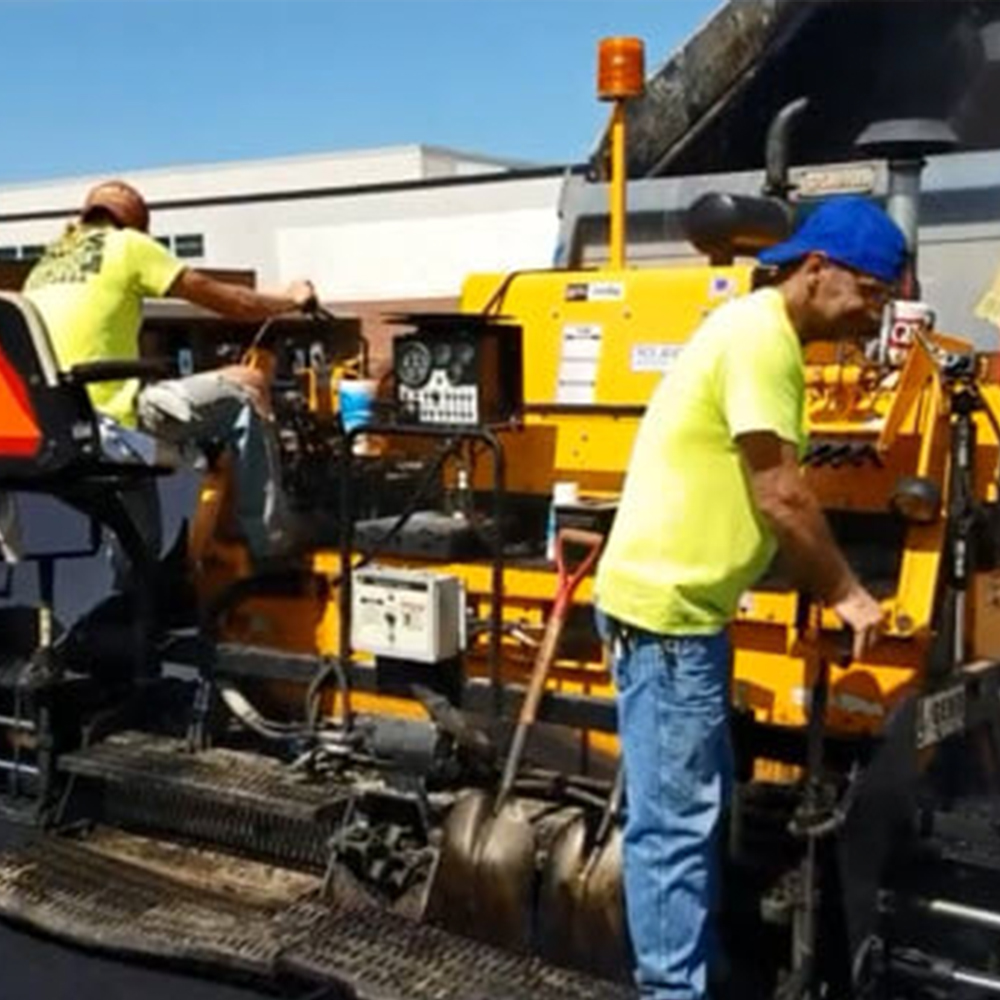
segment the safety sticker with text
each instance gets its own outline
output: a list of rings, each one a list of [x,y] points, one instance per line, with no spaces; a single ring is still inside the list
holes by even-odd
[[[562,330],[561,353],[557,385],[556,402],[565,405],[590,405],[595,402],[597,375],[602,339],[602,326],[595,324],[566,324]]]

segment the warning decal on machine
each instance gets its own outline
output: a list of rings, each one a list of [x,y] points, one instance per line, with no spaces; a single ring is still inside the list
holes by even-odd
[[[590,405],[595,402],[597,374],[602,340],[602,326],[594,324],[568,324],[563,327],[560,362],[557,379],[556,403],[567,405]]]
[[[917,749],[928,747],[964,730],[966,726],[966,690],[964,686],[957,686],[919,699],[917,703],[916,736]]]

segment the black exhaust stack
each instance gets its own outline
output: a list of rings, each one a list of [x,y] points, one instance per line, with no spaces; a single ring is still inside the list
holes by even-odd
[[[854,144],[866,155],[887,159],[889,172],[888,213],[900,227],[905,235],[909,259],[902,290],[904,298],[919,298],[917,263],[921,174],[926,163],[925,156],[952,151],[958,144],[958,139],[948,122],[939,119],[921,118],[899,118],[874,122],[865,128]]]

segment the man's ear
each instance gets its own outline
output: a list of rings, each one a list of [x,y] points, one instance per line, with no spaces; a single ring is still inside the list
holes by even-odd
[[[811,295],[815,292],[827,259],[825,254],[818,252],[810,252],[804,259],[802,266],[803,275],[806,281],[806,286]]]

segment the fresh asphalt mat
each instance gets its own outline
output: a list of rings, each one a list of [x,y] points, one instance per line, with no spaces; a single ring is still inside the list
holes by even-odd
[[[22,925],[0,922],[0,996],[5,1000],[105,1000],[140,997],[144,1000],[274,1000],[275,994],[248,985],[189,975],[177,970],[129,961],[122,956],[89,951],[31,930]],[[0,821],[0,847],[23,846],[24,831]],[[283,994],[292,997],[315,996],[315,988]]]
[[[201,977],[195,977],[92,953],[0,923],[0,994],[6,1000],[116,1000],[127,998],[150,1000],[256,1000],[274,999],[274,994]],[[291,996],[313,995],[315,990],[299,992]]]

